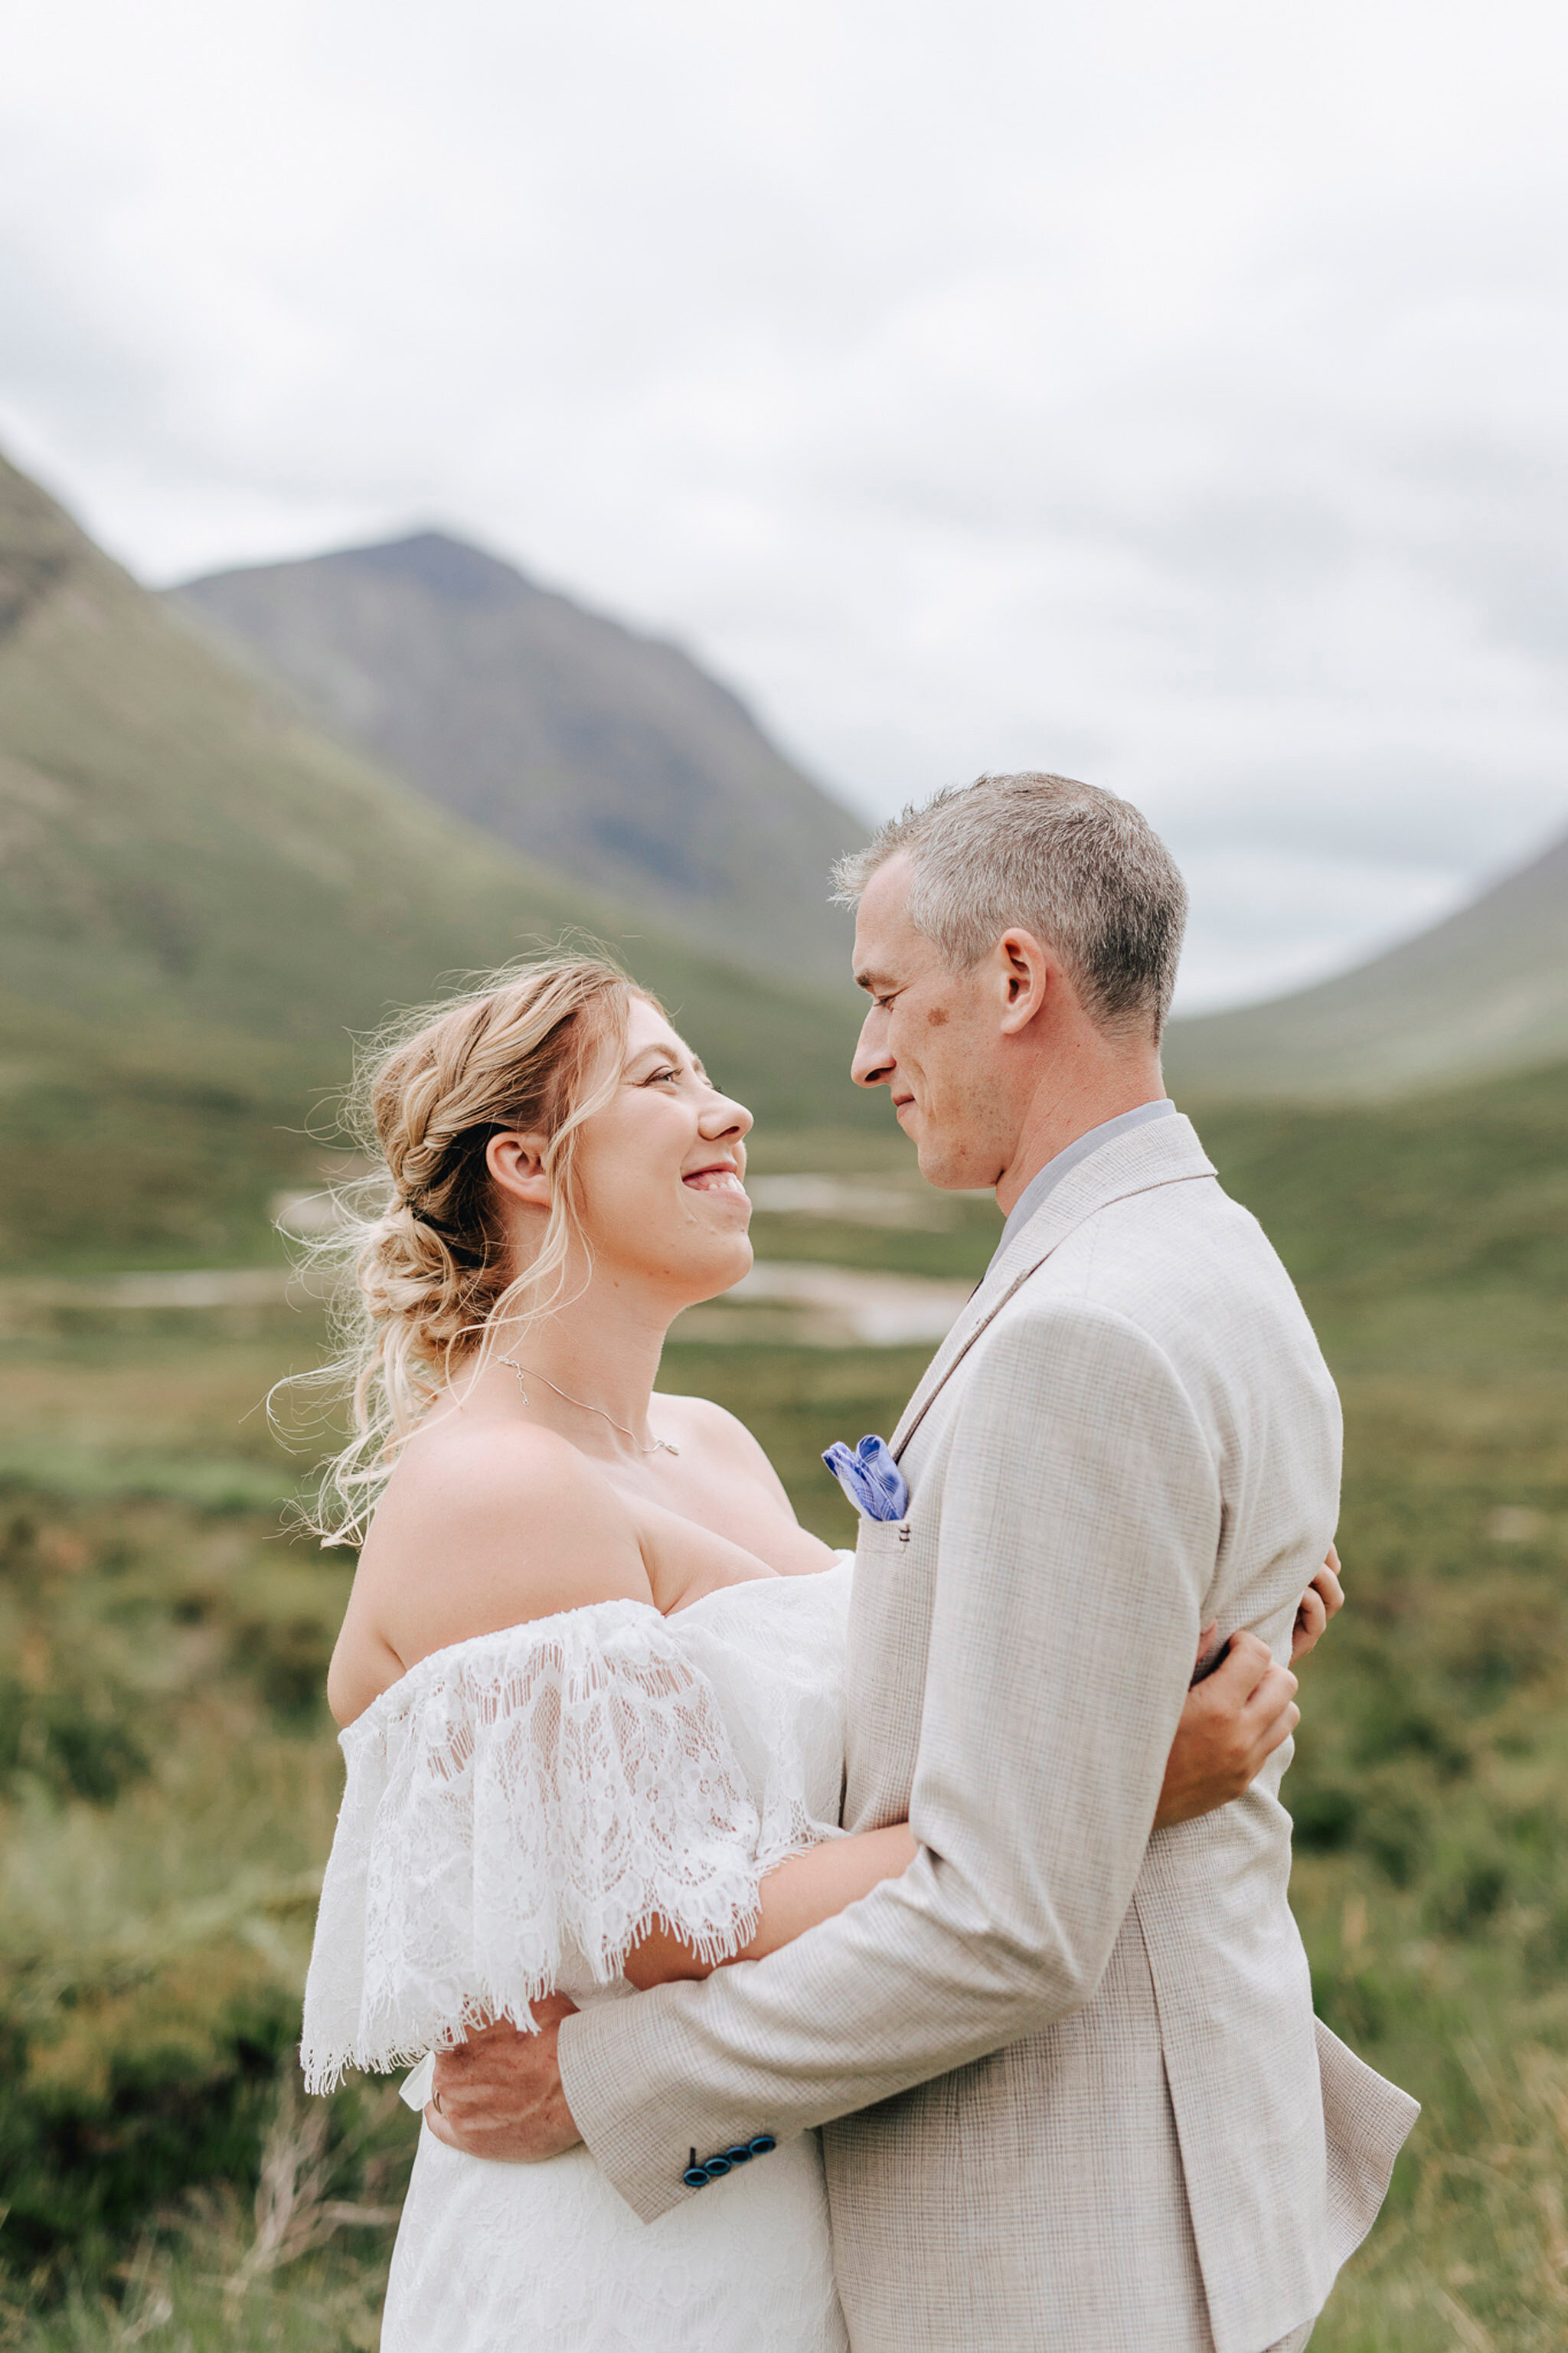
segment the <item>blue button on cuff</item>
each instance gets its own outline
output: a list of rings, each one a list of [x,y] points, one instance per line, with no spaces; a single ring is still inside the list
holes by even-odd
[[[766,2133],[752,2137],[749,2142],[731,2145],[726,2150],[715,2154],[700,2165],[697,2160],[695,2148],[691,2149],[688,2167],[681,2172],[683,2185],[695,2189],[724,2177],[736,2167],[776,2149],[776,2137]]]

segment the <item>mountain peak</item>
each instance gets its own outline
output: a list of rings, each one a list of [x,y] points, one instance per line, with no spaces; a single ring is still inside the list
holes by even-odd
[[[680,649],[532,582],[507,563],[434,528],[385,543],[189,581],[176,596],[287,684],[310,710],[438,804],[540,861],[754,966],[842,985],[848,926],[826,898],[832,860],[862,841],[866,828],[776,749],[734,694]]]
[[[513,606],[543,593],[518,567],[443,531],[430,528],[395,540],[343,550],[312,560],[318,564],[348,567],[388,580],[409,582],[442,602],[498,609]]]

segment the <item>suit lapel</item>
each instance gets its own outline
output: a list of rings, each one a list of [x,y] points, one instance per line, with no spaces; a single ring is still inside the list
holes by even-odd
[[[890,1451],[900,1456],[952,1373],[999,1311],[1079,1226],[1114,1201],[1164,1186],[1216,1176],[1189,1121],[1181,1114],[1128,1130],[1081,1162],[1052,1192],[1005,1254],[994,1262],[922,1376],[894,1432]]]

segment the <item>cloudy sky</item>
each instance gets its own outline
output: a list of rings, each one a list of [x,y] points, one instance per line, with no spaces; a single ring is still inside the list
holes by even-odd
[[[1568,825],[1568,319],[1563,8],[1473,0],[11,0],[0,89],[0,439],[149,580],[444,522],[593,603],[679,637],[738,686],[795,755],[868,813],[985,766],[1045,765],[1090,776],[1138,799],[1173,841],[1194,887],[1188,1007],[1270,993],[1415,929]]]

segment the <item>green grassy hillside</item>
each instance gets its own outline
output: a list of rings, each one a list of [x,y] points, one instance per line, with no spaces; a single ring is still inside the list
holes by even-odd
[[[1540,1063],[1568,1052],[1568,840],[1567,837],[1443,923],[1361,967],[1276,1001],[1177,1021],[1169,1032],[1166,1062],[1173,1082],[1193,1091],[1237,1097],[1383,1099]]]
[[[349,1033],[433,992],[443,976],[491,964],[574,927],[609,941],[672,1006],[716,1073],[773,1119],[814,1124],[863,1116],[845,1076],[858,1018],[850,992],[817,995],[746,975],[550,873],[432,807],[310,728],[256,680],[226,664],[97,551],[36,485],[0,464],[0,1264],[250,1257],[267,1242],[262,1204],[273,1186],[314,1166],[306,1122],[347,1073]]]

